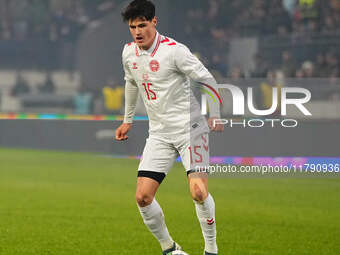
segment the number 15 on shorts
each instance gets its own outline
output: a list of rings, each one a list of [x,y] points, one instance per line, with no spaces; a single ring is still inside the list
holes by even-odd
[[[209,163],[209,154],[208,135],[206,134],[204,134],[200,136],[199,139],[195,139],[193,142],[198,145],[194,145],[188,147],[188,148],[190,155],[190,160],[191,164],[199,163],[197,164],[204,163]]]

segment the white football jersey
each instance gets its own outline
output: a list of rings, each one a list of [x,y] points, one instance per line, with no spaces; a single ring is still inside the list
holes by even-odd
[[[133,42],[125,45],[122,56],[126,84],[125,93],[125,112],[124,123],[132,123],[135,110],[138,92],[140,93],[144,102],[149,119],[149,134],[171,135],[189,132],[192,129],[202,127],[207,133],[209,130],[205,117],[201,115],[200,105],[194,97],[190,87],[190,79],[199,82],[211,84],[216,83],[213,77],[196,56],[194,56],[186,46],[170,38],[161,35],[157,32],[153,45],[147,50],[142,50]],[[220,112],[216,112],[213,116],[218,117]]]

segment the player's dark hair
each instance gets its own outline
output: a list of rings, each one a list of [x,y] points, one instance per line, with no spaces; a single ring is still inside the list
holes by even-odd
[[[121,14],[123,18],[123,21],[126,22],[130,20],[133,20],[137,18],[144,18],[148,21],[151,21],[155,16],[155,6],[151,1],[147,0],[135,0],[131,2]]]

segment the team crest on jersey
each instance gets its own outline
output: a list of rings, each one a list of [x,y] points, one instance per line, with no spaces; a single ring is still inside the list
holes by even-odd
[[[149,79],[149,75],[145,73],[142,75],[143,80],[147,81]]]
[[[152,72],[157,72],[159,70],[160,66],[158,61],[156,60],[152,60],[149,65],[150,65],[150,68]]]
[[[132,69],[138,69],[136,61],[135,63],[134,61]]]

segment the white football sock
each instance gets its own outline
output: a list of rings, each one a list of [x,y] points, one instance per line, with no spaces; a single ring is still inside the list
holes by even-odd
[[[145,224],[152,233],[160,243],[161,247],[163,251],[168,249],[172,247],[174,242],[170,235],[169,234],[167,227],[165,223],[163,211],[162,210],[155,198],[152,203],[149,205],[145,207],[138,207]]]
[[[216,253],[217,255],[216,233],[215,212],[215,204],[213,199],[211,195],[209,194],[205,201],[203,203],[199,203],[196,201],[194,201],[196,209],[196,213],[200,223],[203,235],[205,242],[205,251],[209,252],[210,253]]]

